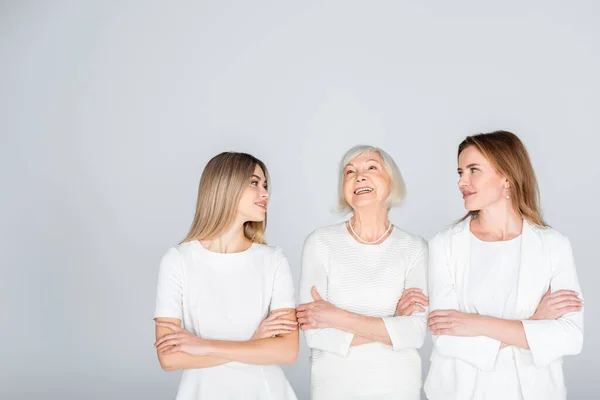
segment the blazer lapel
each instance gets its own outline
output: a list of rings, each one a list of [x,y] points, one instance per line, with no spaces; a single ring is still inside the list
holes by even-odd
[[[539,303],[541,290],[545,291],[544,284],[543,255],[544,255],[542,242],[539,235],[527,220],[524,220],[523,225],[521,245],[520,266],[519,272],[515,318],[520,319],[527,318],[533,314]]]
[[[460,311],[470,312],[464,298],[465,286],[467,282],[470,258],[470,224],[471,218],[467,218],[467,219],[455,227],[452,242],[451,254],[455,257],[453,266],[455,287],[458,299],[459,307]]]

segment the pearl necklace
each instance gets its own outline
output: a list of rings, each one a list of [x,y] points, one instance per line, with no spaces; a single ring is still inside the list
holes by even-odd
[[[354,230],[352,224],[350,220],[348,220],[348,224],[350,228],[351,231],[357,239],[361,242],[365,244],[374,244],[378,242],[384,238],[390,231],[393,225],[390,222],[388,227],[384,233],[377,239],[373,241],[366,241],[361,238]]]

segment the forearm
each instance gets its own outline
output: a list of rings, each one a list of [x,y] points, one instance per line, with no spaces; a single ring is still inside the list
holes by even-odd
[[[365,316],[343,310],[340,310],[339,316],[335,322],[336,328],[362,337],[372,342],[380,342],[391,346],[392,343],[382,318]]]
[[[224,358],[212,356],[196,356],[180,352],[175,353],[159,355],[159,362],[164,371],[172,371],[184,369],[191,369],[215,367],[230,362],[230,360]]]
[[[287,336],[282,336],[271,338],[267,338],[243,342],[212,340],[207,341],[209,346],[209,355],[213,357],[250,364],[260,365],[275,364],[293,364],[297,358],[298,348],[297,332],[289,335],[295,335],[295,338]]]
[[[365,344],[372,343],[375,341],[359,335],[354,335],[351,344],[351,346],[359,346]]]
[[[480,315],[477,320],[478,330],[481,336],[486,336],[497,340],[505,344],[519,347],[525,349],[529,349],[529,344],[527,340],[523,326],[520,320],[508,320],[487,316]]]

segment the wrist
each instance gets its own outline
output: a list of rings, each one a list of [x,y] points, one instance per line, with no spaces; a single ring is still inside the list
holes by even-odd
[[[208,355],[213,356],[217,354],[218,348],[217,344],[215,341],[209,340],[198,339],[198,344],[202,347],[204,355]]]
[[[473,325],[474,331],[474,336],[487,336],[486,331],[489,327],[492,321],[490,317],[483,315],[476,314],[472,314]]]

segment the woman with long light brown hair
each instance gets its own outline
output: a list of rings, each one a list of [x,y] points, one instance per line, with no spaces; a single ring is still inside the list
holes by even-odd
[[[519,138],[506,130],[467,137],[458,147],[458,185],[468,213],[460,222],[433,238],[429,243],[429,280],[430,312],[428,326],[433,335],[434,346],[429,373],[425,385],[425,392],[430,400],[562,400],[567,398],[562,369],[562,356],[580,353],[583,341],[583,303],[570,242],[566,237],[549,227],[541,215],[537,182],[527,150]]]
[[[294,288],[288,262],[281,249],[266,245],[264,240],[268,200],[268,172],[264,163],[249,154],[226,152],[211,159],[204,169],[199,186],[196,214],[188,235],[179,245],[170,249],[162,259],[159,272],[155,317],[156,325],[156,348],[161,367],[167,371],[184,369],[177,396],[177,400],[257,399],[292,400],[296,397],[282,370],[276,364],[294,364],[298,353],[298,333],[295,312]]]

